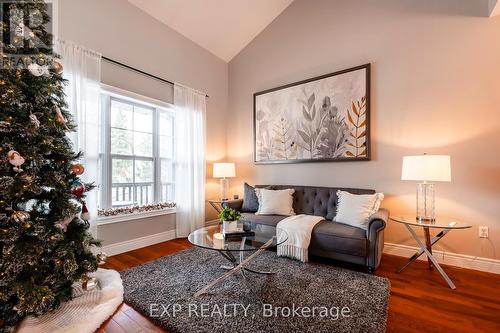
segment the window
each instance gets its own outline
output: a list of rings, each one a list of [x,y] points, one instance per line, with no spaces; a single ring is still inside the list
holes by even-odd
[[[100,192],[101,200],[101,209],[153,204],[164,202],[173,201],[175,188],[174,179],[174,121],[173,110],[168,104],[159,106],[151,103],[114,94],[105,93],[102,97],[103,103],[103,140],[104,144],[102,156],[103,178],[103,187]]]

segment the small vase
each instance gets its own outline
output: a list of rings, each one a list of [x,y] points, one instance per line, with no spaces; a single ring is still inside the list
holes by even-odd
[[[223,221],[223,231],[226,232],[233,232],[237,230],[237,221]]]

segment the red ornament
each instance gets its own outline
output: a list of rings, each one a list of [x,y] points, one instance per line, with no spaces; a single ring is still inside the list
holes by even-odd
[[[71,172],[76,175],[82,175],[84,173],[85,169],[83,165],[79,164],[76,164],[71,166]]]
[[[77,180],[76,180],[72,183],[72,187],[71,190],[72,194],[78,197],[80,197],[84,194],[85,190],[85,185],[79,181]]]

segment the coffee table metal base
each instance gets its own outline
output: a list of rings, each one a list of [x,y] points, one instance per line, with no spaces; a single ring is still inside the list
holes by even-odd
[[[250,262],[268,248],[273,242],[274,238],[272,238],[262,246],[256,251],[245,259],[243,259],[243,255],[244,251],[240,251],[240,257],[239,263],[235,256],[229,251],[219,250],[218,252],[225,258],[230,261],[232,265],[230,266],[224,265],[220,267],[229,271],[225,273],[225,274],[213,281],[209,284],[194,294],[194,297],[198,297],[220,282],[237,273],[241,273],[245,278],[245,272],[249,271],[248,272],[265,275],[274,274],[273,272],[267,272],[257,271],[247,267]],[[244,247],[246,239],[243,237],[241,244],[241,250]]]

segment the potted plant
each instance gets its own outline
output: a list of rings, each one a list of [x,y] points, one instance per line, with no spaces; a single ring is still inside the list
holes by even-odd
[[[241,215],[240,212],[228,207],[224,207],[220,213],[219,214],[219,218],[221,222],[222,220],[223,226],[223,231],[225,232],[229,232],[236,231],[237,229],[237,222],[241,219]]]

